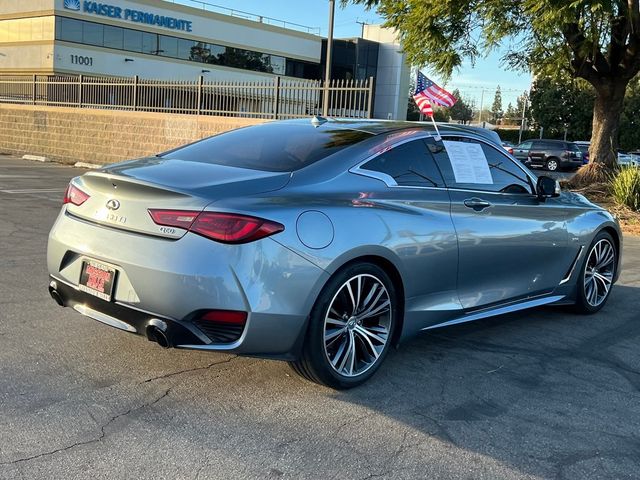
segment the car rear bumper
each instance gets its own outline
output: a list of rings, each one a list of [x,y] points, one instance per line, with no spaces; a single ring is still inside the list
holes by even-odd
[[[55,290],[63,304],[86,316],[123,330],[149,337],[159,328],[173,347],[230,352],[273,358],[291,359],[297,356],[305,332],[308,315],[318,294],[328,277],[326,272],[269,238],[243,245],[225,245],[189,233],[177,241],[134,234],[89,223],[67,215],[64,208],[50,232],[47,258],[50,277],[50,291]],[[111,301],[105,301],[78,288],[83,263],[87,260],[103,262],[116,270],[116,282]],[[246,325],[232,341],[219,342],[203,325],[199,311],[228,310],[247,312]]]

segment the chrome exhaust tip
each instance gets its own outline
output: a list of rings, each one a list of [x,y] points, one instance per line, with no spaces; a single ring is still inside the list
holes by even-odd
[[[52,298],[59,306],[64,307],[64,301],[62,297],[55,288],[54,288],[50,286],[49,291],[50,295]]]
[[[146,332],[148,340],[156,343],[163,348],[169,348],[172,346],[167,336],[163,330],[153,325],[147,327]]]

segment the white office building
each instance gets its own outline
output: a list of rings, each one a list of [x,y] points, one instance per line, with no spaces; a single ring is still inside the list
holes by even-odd
[[[324,74],[324,60],[327,41],[311,28],[284,22],[258,15],[239,14],[199,1],[188,7],[188,0],[177,3],[160,0],[104,0],[105,3],[89,0],[0,0],[0,75],[77,75],[135,77],[163,80],[193,80],[202,75],[208,80],[225,81],[272,81],[275,76],[292,79],[321,80]],[[362,38],[335,40],[333,45],[332,79],[376,79],[373,111],[376,118],[404,119],[406,115],[409,78],[409,67],[394,34],[378,26],[365,26]]]

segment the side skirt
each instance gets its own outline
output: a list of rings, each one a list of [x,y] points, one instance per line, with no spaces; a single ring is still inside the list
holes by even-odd
[[[563,295],[556,295],[547,297],[534,299],[514,304],[504,306],[500,306],[474,313],[470,313],[458,318],[424,328],[420,330],[428,330],[477,320],[499,315],[527,309],[557,302],[561,300],[566,296]]]

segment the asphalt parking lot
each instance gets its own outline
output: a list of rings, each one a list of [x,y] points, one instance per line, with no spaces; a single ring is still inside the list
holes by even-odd
[[[570,479],[638,479],[640,464],[640,237],[625,238],[624,271],[606,307],[598,315],[583,317],[559,308],[544,308],[434,331],[394,350],[372,382],[351,391],[337,392],[300,380],[285,363],[224,355],[162,349],[140,337],[129,335],[56,306],[47,293],[46,240],[69,179],[81,170],[0,156],[0,478],[136,479],[273,478],[363,479],[384,478],[474,479],[547,478]]]

